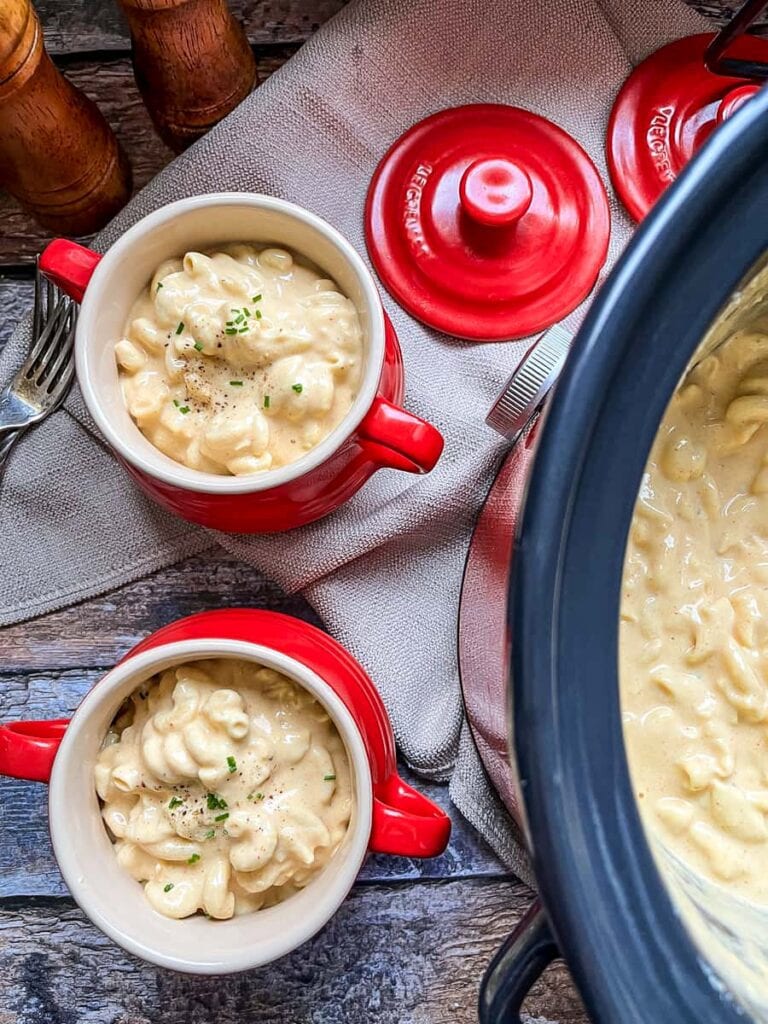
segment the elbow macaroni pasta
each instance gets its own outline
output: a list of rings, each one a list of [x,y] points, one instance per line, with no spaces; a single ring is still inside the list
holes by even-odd
[[[179,919],[201,911],[213,918],[223,919],[278,903],[309,883],[330,861],[346,834],[352,811],[351,779],[347,755],[337,730],[322,706],[295,682],[270,669],[232,658],[194,662],[165,670],[130,697],[115,721],[95,765],[95,785],[120,866],[143,885],[146,898],[159,913]]]
[[[645,822],[663,845],[700,873],[750,900],[768,904],[768,499],[768,336],[741,330],[692,369],[670,402],[649,458],[633,518],[624,567],[620,637],[620,680],[625,739],[633,784]]]
[[[160,451],[190,468],[209,473],[243,475],[291,464],[327,437],[344,418],[354,402],[361,377],[363,357],[362,334],[356,309],[332,282],[295,260],[287,250],[270,248],[259,251],[250,245],[231,245],[212,254],[189,252],[158,267],[146,291],[135,302],[115,351],[124,400],[139,429]]]

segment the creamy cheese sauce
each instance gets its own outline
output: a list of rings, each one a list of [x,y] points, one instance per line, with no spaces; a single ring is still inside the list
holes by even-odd
[[[144,886],[145,897],[159,913],[179,919],[200,911],[219,920],[278,903],[309,883],[330,861],[347,832],[353,806],[349,765],[342,739],[326,711],[313,696],[284,675],[253,663],[230,658],[187,663],[160,673],[130,697],[113,724],[95,767],[95,784],[119,864]]]
[[[768,335],[741,330],[692,369],[669,404],[650,455],[633,518],[624,568],[620,641],[620,685],[625,737],[632,780],[645,824],[666,848],[703,876],[754,902],[768,903],[768,467]]]
[[[232,245],[211,254],[193,252],[162,264],[130,311],[122,337],[115,347],[124,401],[137,426],[153,445],[179,463],[207,473],[243,475],[291,464],[326,438],[343,419],[354,402],[361,379],[363,356],[362,333],[356,309],[333,283],[283,249],[259,249],[246,245]]]

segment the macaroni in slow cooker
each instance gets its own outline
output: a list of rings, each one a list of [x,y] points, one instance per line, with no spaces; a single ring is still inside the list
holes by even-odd
[[[223,919],[278,903],[309,883],[330,861],[347,832],[353,805],[349,764],[341,737],[324,708],[304,689],[280,673],[244,660],[222,658],[185,664],[160,673],[131,696],[113,724],[95,766],[95,784],[119,864],[144,886],[145,897],[159,913],[181,919],[200,911],[213,918]]]
[[[334,284],[280,248],[261,249],[242,244],[229,246],[209,255],[196,252],[163,263],[130,311],[123,338],[114,346],[125,404],[142,433],[160,451],[188,467],[208,473],[242,475],[290,465],[327,437],[347,414],[358,392],[363,362],[362,333],[356,309]]]
[[[666,848],[699,873],[747,899],[768,904],[768,483],[768,336],[741,330],[691,370],[670,403],[651,453],[634,513],[624,569],[620,647],[621,702],[631,776],[643,819]]]

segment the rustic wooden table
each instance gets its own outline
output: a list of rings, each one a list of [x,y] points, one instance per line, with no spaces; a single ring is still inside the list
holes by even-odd
[[[357,886],[332,923],[306,947],[267,969],[229,978],[199,980],[150,968],[117,948],[87,921],[66,892],[53,859],[46,824],[46,793],[43,786],[0,780],[0,1024],[269,1024],[367,1024],[461,1024],[475,1020],[478,982],[489,959],[529,903],[532,894],[509,874],[454,810],[454,833],[446,855],[429,863],[374,857],[368,862]],[[92,683],[141,637],[169,621],[202,608],[234,604],[271,607],[314,620],[312,610],[299,598],[289,597],[242,565],[214,549],[209,553],[71,609],[0,631],[0,720],[66,716]],[[154,134],[133,82],[126,34],[114,4],[100,0],[37,0],[49,49],[66,74],[99,103],[129,153],[139,188],[172,158]],[[264,77],[280,66],[320,24],[342,7],[345,0],[233,0],[232,6],[245,23]],[[0,194],[0,348],[32,298],[31,262],[46,236],[9,197]],[[563,1024],[584,1024],[587,1018],[564,965],[550,967],[527,1001],[527,1013]],[[434,785],[423,787],[450,811],[446,789]],[[710,13],[728,6],[727,0],[696,3]]]

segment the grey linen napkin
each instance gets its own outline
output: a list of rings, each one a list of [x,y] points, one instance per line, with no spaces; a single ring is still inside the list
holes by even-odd
[[[76,392],[63,410],[25,438],[11,461],[0,503],[0,624],[22,620],[101,592],[218,543],[278,581],[287,590],[302,590],[333,632],[369,669],[389,708],[402,754],[416,770],[436,779],[451,779],[451,798],[509,866],[531,881],[517,830],[487,783],[463,717],[456,658],[456,620],[462,571],[472,525],[506,445],[483,424],[487,408],[526,348],[526,343],[476,344],[455,341],[421,326],[383,295],[405,353],[407,407],[437,425],[446,438],[446,450],[436,470],[425,479],[390,471],[379,472],[351,502],[326,520],[296,532],[266,538],[212,534],[169,517],[141,497],[106,451]],[[393,140],[418,119],[453,104],[489,101],[521,105],[552,119],[584,144],[608,183],[603,142],[610,105],[631,67],[659,45],[708,26],[679,0],[381,0],[354,0],[285,66],[204,139],[166,168],[97,239],[102,250],[145,213],[185,195],[223,190],[259,190],[296,201],[328,219],[365,255],[361,215],[366,190],[376,163]],[[631,233],[630,221],[612,196],[611,265]],[[0,357],[0,380],[8,377],[28,344],[28,326],[22,326]]]

